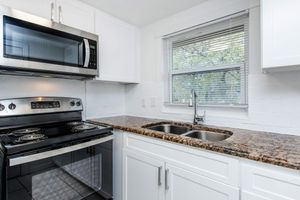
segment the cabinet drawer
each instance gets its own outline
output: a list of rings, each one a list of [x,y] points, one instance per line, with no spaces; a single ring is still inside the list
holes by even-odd
[[[241,172],[242,170],[242,190],[249,191],[249,192],[263,197],[267,199],[278,200],[299,200],[300,194],[300,174],[299,172],[287,169],[276,168],[273,166],[267,167],[259,165],[254,165],[243,162]]]
[[[238,186],[239,162],[238,160],[203,150],[176,144],[171,143],[133,134],[124,134],[124,147],[135,151],[139,151],[144,153],[151,154],[156,157],[160,157],[165,160],[169,163],[179,163],[195,173],[232,186]]]

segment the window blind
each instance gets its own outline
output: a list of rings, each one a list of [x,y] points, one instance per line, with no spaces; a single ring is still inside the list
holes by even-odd
[[[165,39],[167,48],[167,65],[169,73],[169,101],[173,104],[186,104],[191,97],[191,90],[194,89],[198,96],[198,104],[203,105],[247,105],[247,99],[248,50],[248,14],[223,21],[184,33],[170,37]]]

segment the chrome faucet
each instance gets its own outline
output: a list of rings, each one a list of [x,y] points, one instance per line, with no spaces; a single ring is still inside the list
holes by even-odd
[[[205,110],[203,115],[198,115],[197,108],[197,95],[194,89],[192,89],[191,92],[191,98],[189,102],[189,107],[194,107],[194,113],[193,124],[195,125],[204,123],[205,119]]]

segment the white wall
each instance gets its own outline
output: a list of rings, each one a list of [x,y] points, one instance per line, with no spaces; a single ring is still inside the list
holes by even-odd
[[[207,111],[207,124],[244,128],[258,130],[263,130],[282,133],[300,135],[300,71],[269,74],[262,74],[260,64],[260,27],[259,4],[258,0],[211,0],[190,9],[142,28],[141,77],[141,84],[137,85],[128,85],[126,88],[126,113],[130,115],[155,117],[188,121],[192,121],[192,109],[184,107],[172,107],[164,105],[164,84],[166,77],[164,73],[163,60],[163,52],[161,36],[168,34],[227,15],[250,8],[250,29],[249,92],[249,105],[248,109],[232,108],[205,108]]]
[[[124,115],[125,113],[125,86],[117,83],[112,83],[104,82],[95,81],[91,82],[88,82],[87,85],[86,101],[87,105],[87,112],[86,114],[88,119],[103,117],[120,115]]]
[[[114,83],[94,82],[88,82],[73,80],[57,79],[11,76],[6,76],[2,75],[0,78],[0,99],[21,97],[40,96],[56,96],[71,97],[82,98],[84,105],[84,117],[89,118],[94,118],[106,116],[121,115],[125,113],[125,87],[126,86]]]

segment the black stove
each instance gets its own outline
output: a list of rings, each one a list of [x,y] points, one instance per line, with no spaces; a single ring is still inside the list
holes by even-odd
[[[81,100],[76,98],[56,97],[31,97],[27,98],[21,98],[0,100],[0,200],[21,199],[32,199],[36,200],[49,199],[62,199],[67,200],[80,199],[84,200],[91,196],[95,199],[105,199],[112,200],[112,147],[113,135],[111,126],[99,125],[86,122],[82,119],[83,104]],[[15,188],[21,189],[15,192]]]
[[[111,135],[110,131],[113,129],[111,127],[103,126],[92,124],[82,121],[70,121],[72,122],[57,123],[42,125],[33,126],[27,127],[21,127],[13,129],[10,128],[6,129],[0,130],[0,140],[2,144],[7,155],[18,154],[24,152],[33,150],[39,148],[43,148],[51,146],[60,146],[60,144],[68,142],[74,142],[79,141],[83,139],[88,139],[92,137],[102,137],[107,135]]]

